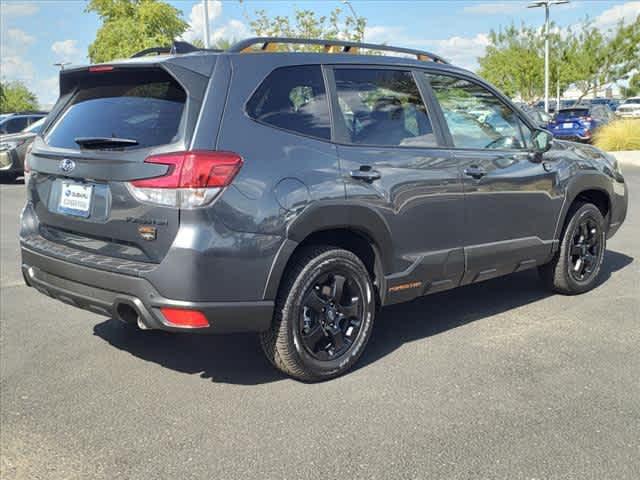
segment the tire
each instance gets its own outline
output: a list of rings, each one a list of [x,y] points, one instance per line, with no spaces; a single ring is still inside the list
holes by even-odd
[[[574,206],[570,212],[561,240],[559,250],[550,263],[544,265],[539,268],[540,277],[548,288],[558,293],[566,295],[574,295],[586,292],[594,288],[597,282],[606,248],[606,224],[601,212],[595,205],[588,203],[579,203]],[[583,236],[584,240],[580,241]]]
[[[363,352],[369,339],[374,321],[376,302],[371,277],[360,259],[350,251],[328,246],[311,246],[297,255],[285,273],[277,299],[272,327],[260,335],[261,344],[265,354],[274,366],[286,374],[301,381],[312,382],[326,380],[339,376],[351,369]]]

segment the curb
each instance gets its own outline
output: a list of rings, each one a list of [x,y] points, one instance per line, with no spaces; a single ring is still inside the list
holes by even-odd
[[[607,152],[612,155],[623,165],[640,166],[640,150],[635,150],[633,151],[627,151]]]

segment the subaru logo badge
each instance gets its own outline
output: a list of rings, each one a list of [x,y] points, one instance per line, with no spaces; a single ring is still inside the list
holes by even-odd
[[[72,172],[75,168],[76,165],[74,161],[70,159],[65,158],[60,162],[59,167],[60,171],[65,172],[63,173],[68,173]]]

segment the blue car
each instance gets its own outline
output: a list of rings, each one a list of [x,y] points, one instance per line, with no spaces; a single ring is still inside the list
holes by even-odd
[[[605,105],[580,105],[569,108],[561,109],[556,115],[553,120],[549,122],[549,130],[555,138],[590,143],[596,130],[613,119],[613,113],[609,107]]]

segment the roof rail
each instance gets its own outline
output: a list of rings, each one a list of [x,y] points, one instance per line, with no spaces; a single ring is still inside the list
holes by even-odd
[[[441,57],[430,52],[400,47],[396,47],[385,45],[335,40],[312,39],[283,37],[254,37],[236,43],[230,47],[227,51],[233,53],[239,53],[255,51],[275,51],[274,47],[278,44],[293,44],[316,45],[323,46],[326,53],[358,53],[358,49],[385,51],[415,55],[418,60],[423,61],[430,61],[438,63],[447,64],[448,62]],[[259,50],[252,49],[256,45],[260,45]],[[339,46],[339,50],[335,49]]]
[[[160,55],[165,54],[173,55],[190,53],[198,51],[217,52],[222,52],[222,50],[216,49],[210,49],[200,48],[188,42],[176,40],[174,40],[171,47],[166,46],[164,47],[151,47],[138,52],[131,56],[131,58],[137,58],[146,56],[152,54]]]

